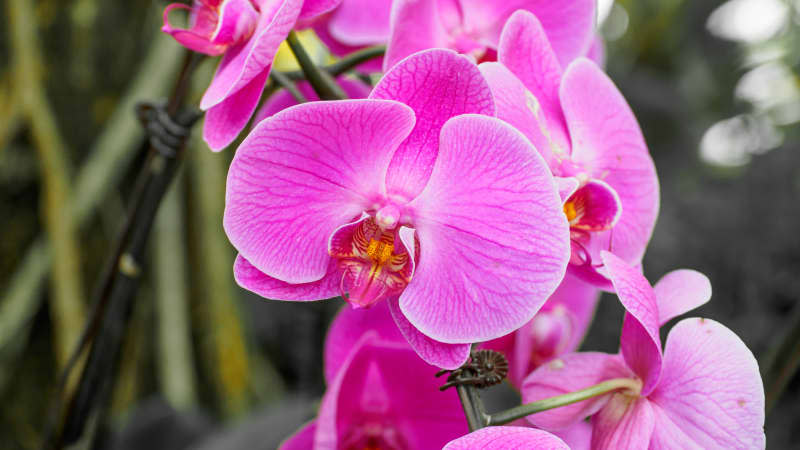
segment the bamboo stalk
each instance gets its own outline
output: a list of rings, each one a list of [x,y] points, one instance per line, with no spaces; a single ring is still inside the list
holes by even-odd
[[[192,193],[195,214],[191,221],[195,228],[199,258],[199,276],[193,281],[203,296],[205,308],[204,322],[208,334],[203,341],[204,360],[209,364],[208,369],[211,374],[223,410],[227,416],[237,416],[247,409],[249,401],[248,397],[253,371],[247,348],[244,329],[234,294],[234,282],[232,278],[233,255],[222,228],[226,171],[225,155],[212,153],[196,137],[192,141],[197,144],[189,164],[192,178]]]
[[[104,129],[93,145],[85,162],[78,171],[71,204],[73,208],[72,220],[78,228],[87,222],[95,209],[115,187],[134,156],[142,138],[141,128],[132,111],[136,101],[143,98],[156,98],[164,95],[179,69],[181,50],[170,37],[159,33],[156,37],[130,87],[124,94]],[[15,359],[23,347],[17,344],[25,339],[29,330],[29,325],[42,300],[42,287],[52,261],[52,252],[49,244],[42,236],[33,242],[11,279],[0,301],[0,362],[4,368]],[[4,385],[4,374],[0,371],[0,387]]]
[[[29,125],[39,161],[44,193],[42,207],[44,226],[53,249],[53,268],[51,282],[51,316],[54,326],[56,354],[60,368],[65,365],[74,344],[78,341],[85,312],[83,300],[84,291],[80,273],[80,255],[76,231],[72,217],[68,160],[67,151],[59,132],[57,123],[47,98],[40,71],[43,60],[38,42],[32,2],[24,0],[9,0],[7,4],[9,17],[12,48],[14,59],[14,82],[20,98],[22,112]]]
[[[183,179],[181,175],[168,192],[155,223],[153,245],[153,257],[157,335],[157,373],[161,390],[172,407],[180,411],[190,409],[197,404],[196,380],[193,363],[193,349],[189,305],[187,254],[185,239],[186,232]]]

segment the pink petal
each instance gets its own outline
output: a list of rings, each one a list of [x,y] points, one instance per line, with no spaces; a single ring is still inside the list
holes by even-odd
[[[592,427],[587,421],[581,421],[566,429],[553,433],[564,441],[571,450],[591,450]]]
[[[600,231],[612,228],[618,221],[622,212],[622,206],[618,195],[615,190],[600,180],[590,180],[570,196],[565,204],[565,211],[570,210],[566,213],[572,229],[588,231]]]
[[[342,0],[340,5],[332,14],[329,24],[329,31],[334,38],[345,44],[355,46],[383,43],[388,40],[390,32],[390,19],[392,0]]]
[[[270,71],[265,70],[262,74],[253,79],[245,86],[206,111],[203,132],[203,138],[211,150],[220,151],[233,142],[248,122],[258,104],[260,98],[265,86]]]
[[[602,37],[598,33],[593,40],[592,44],[587,53],[586,57],[593,61],[598,67],[605,68],[606,64],[606,49],[605,43]]]
[[[643,380],[642,395],[646,396],[654,389],[660,376],[662,363],[662,356],[659,332],[659,314],[655,294],[652,288],[640,271],[628,265],[618,257],[608,252],[602,252],[601,256],[619,299],[627,311],[623,325],[620,346],[621,352],[627,364]]]
[[[353,220],[370,207],[376,196],[381,194],[385,171],[393,152],[414,126],[413,112],[405,106],[395,102],[368,100],[348,100],[333,102],[316,102],[295,106],[259,123],[239,148],[229,169],[223,225],[232,244],[251,264],[267,275],[289,283],[306,283],[318,280],[326,273],[330,259],[327,250],[327,242],[332,232],[340,226]]]
[[[391,69],[381,80],[370,95],[371,99],[388,99],[403,102],[414,110],[417,121],[414,130],[396,152],[389,167],[386,180],[388,193],[410,200],[418,195],[428,182],[439,148],[440,131],[445,122],[456,115],[470,113],[494,115],[494,104],[491,92],[479,70],[469,59],[452,51],[440,49],[434,49],[412,55]]]
[[[302,0],[302,8],[297,19],[299,21],[306,21],[336,8],[343,0]]]
[[[436,340],[451,343],[469,343],[497,338],[517,329],[532,318],[563,278],[568,256],[568,229],[554,181],[544,162],[521,133],[498,119],[477,115],[464,115],[451,119],[442,129],[439,154],[426,189],[410,205],[418,216],[414,219],[421,252],[414,278],[400,296],[400,307],[407,319],[424,334]]]
[[[275,55],[281,42],[285,39],[294,25],[304,0],[279,0],[263,3],[258,25],[251,38],[244,43],[227,50],[220,63],[213,79],[200,102],[200,109],[207,110],[218,104],[247,85],[266,71],[268,73]]]
[[[163,23],[161,31],[171,35],[176,41],[185,47],[193,51],[213,56],[219,55],[223,53],[228,46],[223,45],[217,45],[209,41],[208,35],[214,26],[207,13],[202,7],[198,8],[193,8],[185,4],[179,3],[174,3],[167,6],[163,13]],[[176,9],[182,9],[190,11],[194,15],[193,19],[194,23],[190,29],[174,28],[169,21],[169,14]]]
[[[661,278],[654,286],[655,293],[658,304],[660,326],[664,324],[671,319],[694,309],[704,304],[710,300],[712,293],[710,281],[704,274],[693,270],[682,269],[670,272]]]
[[[269,97],[255,115],[253,122],[255,125],[262,120],[298,103],[288,91],[282,89]],[[351,79],[344,76],[337,78],[337,82],[350,99],[358,99],[367,98],[371,91],[372,87],[359,80]],[[297,83],[297,88],[308,101],[318,101],[320,100],[309,83],[304,81]]]
[[[567,201],[570,196],[575,193],[580,185],[580,183],[577,178],[573,177],[562,177],[554,176],[558,187],[559,193],[562,203]]]
[[[528,449],[557,450],[570,450],[568,446],[559,438],[545,431],[523,427],[502,426],[482,428],[448,443],[442,450],[505,450]]]
[[[562,65],[565,66],[579,56],[586,54],[591,45],[595,32],[596,0],[574,0],[566,2],[555,2],[551,0],[535,0],[526,2],[530,5],[524,8],[534,13],[543,26],[549,40]]]
[[[606,182],[618,193],[622,206],[622,215],[614,228],[604,234],[612,252],[630,264],[639,263],[652,233],[659,207],[659,188],[654,166],[636,120],[625,100],[609,78],[593,63],[584,58],[572,63],[565,73],[561,86],[560,97],[572,140],[572,160],[585,168],[591,177]]]
[[[348,305],[344,305],[333,321],[328,331],[325,341],[324,359],[325,365],[325,378],[328,382],[332,382],[350,352],[352,352],[361,336],[370,331],[374,332],[381,340],[405,343],[405,339],[396,325],[389,310],[388,302],[380,302],[372,307],[364,309],[356,309]]]
[[[400,309],[397,299],[388,300],[389,309],[397,327],[409,344],[423,360],[429,364],[445,369],[455,370],[465,363],[469,357],[471,344],[448,344],[437,341],[423,334],[412,325],[405,317]]]
[[[521,391],[523,403],[533,402],[587,388],[606,380],[616,378],[629,378],[635,376],[618,356],[592,352],[582,352],[565,355],[538,368],[524,380]],[[606,395],[527,416],[527,420],[537,427],[553,431],[563,430],[593,414],[606,403],[610,396]]]
[[[656,412],[657,423],[651,444],[653,449],[680,448],[724,448],[753,449],[765,447],[764,422],[765,407],[764,392],[757,362],[750,351],[737,335],[722,325],[712,320],[699,318],[680,320],[667,337],[662,377],[658,386],[649,397]]]
[[[308,450],[314,448],[314,437],[316,430],[316,421],[311,421],[281,443],[279,450]]]
[[[319,280],[307,283],[291,284],[269,276],[260,271],[251,264],[241,255],[237,255],[234,265],[234,278],[240,286],[267,299],[293,301],[311,301],[331,298],[339,295],[339,287],[341,276],[334,261],[330,262],[326,274]]]
[[[655,419],[652,406],[646,398],[629,396],[621,393],[615,393],[602,409],[591,418],[593,427],[591,448],[599,450],[614,450],[618,449],[635,450],[647,450],[655,425]]]
[[[441,380],[435,377],[436,368],[425,363],[404,343],[382,341],[372,332],[367,332],[356,345],[334,380],[329,386],[321,404],[315,440],[316,448],[337,449],[345,437],[359,431],[368,421],[394,427],[405,448],[439,448],[452,439],[467,433],[467,424],[455,389],[439,392]]]
[[[333,55],[341,57],[364,48],[366,46],[349,46],[335,39],[330,33],[328,29],[329,22],[324,21],[314,21],[312,28],[316,34]],[[383,57],[376,57],[358,66],[358,69],[368,73],[381,72],[383,64]]]
[[[524,106],[535,113],[537,119],[530,126],[536,124],[534,129],[526,134],[549,164],[553,167],[562,159],[566,158],[570,150],[570,146],[566,123],[562,112],[558,93],[562,75],[562,68],[550,44],[539,20],[532,14],[521,9],[513,14],[503,29],[498,52],[498,61],[504,65],[518,78],[533,97],[529,95],[516,97],[515,102],[522,103],[524,98]],[[498,117],[505,119],[502,105],[498,103]]]
[[[253,3],[249,0],[230,0],[220,4],[218,24],[213,34],[213,42],[220,44],[230,43],[239,41],[249,36],[254,30],[259,18],[259,12],[253,7]]]
[[[568,273],[563,281],[532,320],[515,332],[513,352],[508,355],[511,359],[509,379],[513,385],[521,386],[524,377],[537,367],[560,355],[576,351],[588,328],[599,297],[599,291],[593,286]]]
[[[405,58],[417,52],[433,48],[448,48],[446,44],[448,37],[440,19],[436,1],[428,0],[393,0],[390,21],[390,35],[386,53],[384,57],[383,71],[387,73],[399,62]]]

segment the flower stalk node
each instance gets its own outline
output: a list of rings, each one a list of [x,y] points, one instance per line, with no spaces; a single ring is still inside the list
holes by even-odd
[[[461,385],[470,385],[479,388],[486,388],[500,383],[507,376],[509,367],[507,359],[502,353],[492,350],[483,349],[472,352],[470,359],[465,365],[453,371],[443,370],[436,374],[437,378],[449,372],[450,374],[447,379],[447,383],[439,388],[443,391],[451,387]]]
[[[197,109],[184,109],[174,118],[168,113],[166,103],[146,102],[141,102],[136,105],[136,115],[149,136],[149,140],[153,148],[160,154],[166,158],[175,158],[189,135],[192,127],[202,114]]]

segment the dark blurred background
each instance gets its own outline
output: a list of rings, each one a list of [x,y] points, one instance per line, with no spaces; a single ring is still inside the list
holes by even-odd
[[[661,214],[644,264],[651,283],[670,270],[686,266],[707,273],[715,290],[712,301],[694,313],[723,322],[743,339],[761,363],[771,408],[765,427],[770,448],[791,448],[800,419],[799,382],[790,365],[771,362],[800,361],[800,349],[779,345],[800,323],[800,146],[796,124],[800,119],[800,2],[793,0],[619,0],[614,4],[601,0],[602,32],[607,41],[608,70],[636,112],[656,163],[661,183]],[[165,2],[146,0],[107,2],[96,0],[31,0],[23,24],[12,0],[4,0],[0,14],[0,110],[0,449],[37,448],[60,368],[80,332],[91,292],[120,223],[135,172],[143,157],[143,139],[132,109],[134,101],[163,98],[173,84],[182,56],[180,47],[158,31]],[[267,302],[236,287],[230,272],[234,254],[221,228],[225,172],[233,151],[212,154],[196,136],[191,142],[185,166],[160,211],[152,239],[143,283],[136,301],[107,415],[110,424],[104,444],[122,449],[272,448],[312,416],[323,389],[321,343],[340,301],[299,304]],[[51,256],[44,242],[46,216],[69,204],[79,244],[60,281],[47,282]],[[623,310],[614,297],[605,295],[583,348],[616,352]],[[207,61],[197,72],[194,103],[210,78],[215,62]],[[63,193],[62,203],[46,201],[46,188]],[[37,39],[18,39],[26,27]],[[789,383],[781,396],[779,385]]]

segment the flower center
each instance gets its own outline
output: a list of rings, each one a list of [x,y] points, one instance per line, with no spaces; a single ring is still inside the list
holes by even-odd
[[[403,450],[409,448],[407,444],[395,427],[389,424],[379,421],[369,421],[353,427],[347,431],[342,440],[342,444],[340,448],[347,450]]]
[[[391,206],[380,209],[373,217],[366,215],[357,221],[343,226],[334,232],[329,244],[329,254],[336,259],[343,275],[340,287],[343,296],[353,307],[368,307],[382,300],[400,294],[410,281],[414,270],[414,261],[399,236],[400,228],[398,224],[400,216],[398,208]]]

